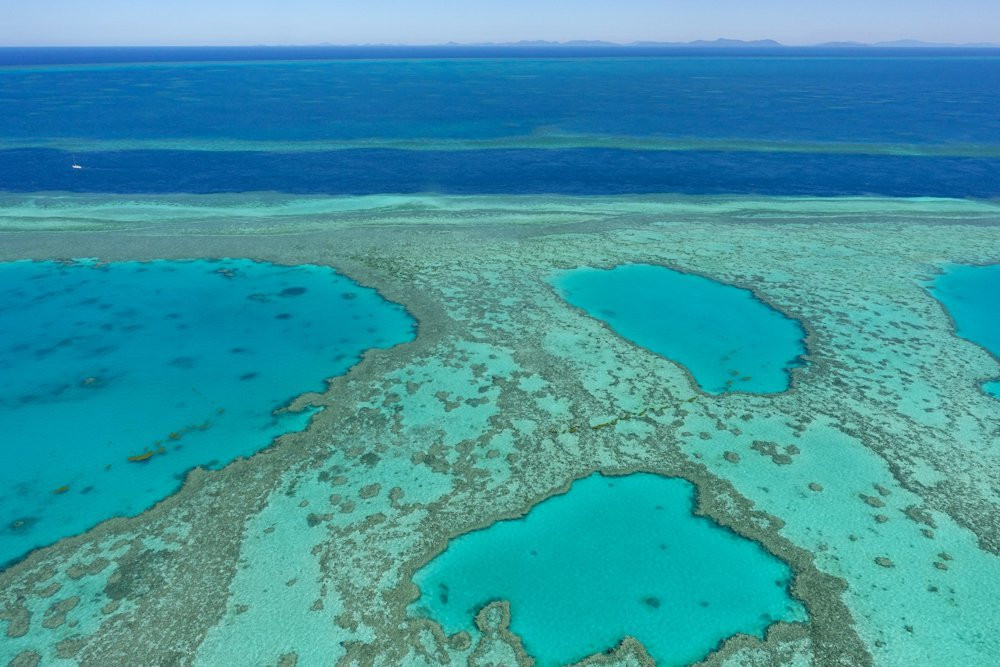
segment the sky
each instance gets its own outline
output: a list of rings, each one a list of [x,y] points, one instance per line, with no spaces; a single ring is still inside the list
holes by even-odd
[[[105,45],[159,45],[354,44],[377,43],[436,44],[454,41],[468,43],[496,41],[597,39],[625,43],[635,41],[687,41],[699,39],[774,39],[790,45],[849,40],[867,42],[909,39],[942,42],[1000,42],[1000,0],[0,0],[0,46]]]

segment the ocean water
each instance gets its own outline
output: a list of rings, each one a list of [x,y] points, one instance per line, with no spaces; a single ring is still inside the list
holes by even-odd
[[[510,601],[511,630],[522,637],[527,651],[543,667],[572,663],[589,655],[614,648],[626,635],[639,639],[660,665],[691,664],[704,656],[722,640],[739,632],[762,638],[765,628],[777,621],[804,621],[804,608],[789,596],[790,568],[753,543],[693,513],[693,487],[688,481],[648,474],[609,477],[598,474],[574,482],[568,492],[537,504],[523,519],[504,521],[451,540],[447,548],[413,576],[422,594],[410,608],[414,613],[431,615],[449,632],[474,631],[473,616],[494,599]]]
[[[196,466],[217,467],[267,446],[276,436],[304,427],[311,413],[271,414],[298,394],[324,388],[324,379],[344,373],[366,349],[387,347],[411,340],[414,322],[402,308],[329,269],[316,266],[287,267],[228,258],[220,261],[92,263],[17,262],[0,264],[0,418],[4,426],[0,472],[0,563],[9,563],[30,550],[79,533],[110,517],[135,515],[178,489],[187,471]]]
[[[704,392],[715,394],[736,391],[756,393],[778,393],[789,388],[791,369],[799,365],[806,350],[804,344],[805,332],[800,324],[759,300],[751,291],[661,266],[635,264],[603,269],[585,267],[561,273],[552,280],[557,290],[568,302],[609,325],[613,331],[636,344],[684,366]]]
[[[339,46],[329,45],[297,46],[116,47],[0,47],[0,66],[73,65],[163,63],[183,63],[304,61],[357,60],[500,59],[524,58],[547,59],[587,58],[689,58],[694,57],[817,58],[826,59],[853,56],[872,57],[872,49],[864,47],[787,47],[779,49],[764,47],[743,47],[739,49],[705,46],[695,49],[665,45],[552,45],[523,43],[518,45],[456,45],[399,46],[389,45]],[[936,57],[979,57],[996,54],[994,49],[979,47],[952,47],[933,51]],[[876,55],[881,58],[927,58],[927,49],[901,47],[880,47]]]
[[[948,265],[942,274],[930,283],[934,295],[945,307],[955,322],[957,334],[985,348],[996,358],[1000,358],[1000,265]],[[983,384],[986,392],[1000,399],[1000,380],[994,379]]]
[[[752,54],[616,58],[499,58],[167,63],[0,67],[0,189],[12,192],[201,193],[263,191],[327,194],[413,193],[578,194],[638,193],[937,196],[985,198],[1000,196],[996,174],[1000,167],[1000,59],[986,51],[926,57],[799,57]]]

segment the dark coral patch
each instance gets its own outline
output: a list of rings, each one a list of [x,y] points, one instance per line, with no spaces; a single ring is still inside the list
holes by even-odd
[[[169,365],[176,368],[185,369],[192,369],[195,365],[195,359],[191,357],[181,356],[170,360]]]
[[[37,517],[21,517],[8,524],[8,531],[17,534],[23,534],[29,532],[38,521]]]

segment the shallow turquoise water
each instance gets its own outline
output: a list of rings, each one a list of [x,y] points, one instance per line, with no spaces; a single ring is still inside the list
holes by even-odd
[[[969,265],[949,265],[945,272],[933,281],[933,294],[946,308],[955,322],[958,335],[980,345],[1000,359],[1000,265],[973,266]],[[1000,398],[1000,379],[983,384],[987,393]]]
[[[610,325],[619,335],[649,350],[684,365],[704,392],[715,394],[736,391],[759,393],[776,393],[788,389],[791,368],[801,364],[800,358],[806,351],[804,345],[805,332],[799,323],[760,301],[748,290],[660,266],[631,264],[608,270],[583,267],[562,273],[555,278],[554,285],[568,302]]]
[[[327,268],[314,266],[286,267],[243,260],[127,262],[100,266],[90,263],[15,262],[0,265],[0,420],[5,426],[0,447],[0,565],[113,516],[135,515],[177,489],[187,470],[199,465],[215,468],[267,446],[276,435],[303,428],[310,414],[275,416],[271,412],[302,392],[323,389],[323,379],[344,373],[368,347],[387,347],[413,339],[414,323],[404,309]],[[154,454],[142,463],[127,460],[150,452]]]
[[[615,646],[626,634],[638,638],[660,664],[687,664],[705,656],[721,640],[739,632],[761,636],[768,625],[778,620],[805,621],[805,609],[788,595],[790,568],[755,544],[693,513],[693,486],[685,480],[641,473],[616,478],[596,474],[576,482],[566,494],[543,501],[522,519],[505,521],[459,537],[413,577],[423,594],[413,605],[414,612],[438,620],[448,633],[473,629],[475,612],[491,601],[501,599],[511,602],[511,629],[522,637],[527,651],[543,666],[569,663]]]

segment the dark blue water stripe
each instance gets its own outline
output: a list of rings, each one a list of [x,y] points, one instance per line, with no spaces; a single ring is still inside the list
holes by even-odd
[[[384,193],[438,192],[452,194],[641,194],[656,193],[832,196],[869,194],[901,197],[924,196],[975,198],[1000,198],[1000,159],[768,153],[622,151],[601,149],[432,152],[388,150],[351,150],[309,153],[138,151],[88,153],[74,156],[57,150],[28,149],[0,151],[0,190],[15,192],[50,191],[140,193],[206,193],[272,191],[301,194],[358,195]],[[75,159],[83,164],[83,170],[70,169]]]

